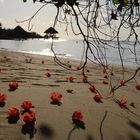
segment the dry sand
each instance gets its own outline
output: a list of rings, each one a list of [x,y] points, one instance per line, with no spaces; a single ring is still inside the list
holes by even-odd
[[[117,90],[114,97],[106,99],[102,99],[102,103],[97,103],[93,98],[94,93],[88,90],[89,84],[87,83],[83,83],[82,80],[81,71],[73,71],[67,70],[61,67],[55,63],[51,57],[11,52],[4,51],[0,51],[0,93],[4,93],[7,94],[7,100],[5,105],[0,107],[0,140],[27,140],[31,139],[36,140],[140,140],[140,91],[135,88],[136,84],[134,80],[131,81],[124,86]],[[15,123],[9,123],[7,117],[8,116],[7,112],[8,108],[13,106],[17,107],[21,110],[21,103],[25,100],[31,100],[35,108],[32,109],[36,112],[36,120],[34,128],[30,130],[26,128],[21,115],[19,120]],[[99,66],[90,65],[86,68],[90,71],[86,73],[88,77],[89,82],[95,85],[97,89],[102,95],[104,97],[108,97],[110,89],[108,85],[102,83],[104,79],[104,74]],[[83,121],[85,125],[85,128],[81,127],[77,128],[72,122],[72,115],[75,110],[81,110],[84,116]],[[63,96],[61,101],[62,103],[60,106],[51,104],[50,93],[54,91],[59,91]],[[117,67],[113,69],[114,76],[112,76],[112,84],[117,85],[120,78],[122,78],[121,71]],[[127,108],[122,108],[113,100],[122,98],[127,99]],[[18,89],[14,91],[9,91],[8,83],[12,81],[17,81],[19,85]],[[134,71],[129,68],[125,69],[125,80],[133,75]],[[76,68],[80,63],[75,61],[70,61],[72,68],[76,70]],[[75,77],[74,82],[68,82],[66,78],[71,76]],[[136,77],[136,81],[140,83],[140,73],[138,73]],[[26,63],[24,59],[28,59],[32,58],[32,63]],[[7,56],[11,60],[6,61],[3,56]],[[51,75],[51,77],[48,77],[45,75],[48,71]],[[70,93],[66,90],[72,90],[72,93]],[[44,60],[44,64],[41,64],[42,60]],[[68,60],[63,60],[66,62]]]

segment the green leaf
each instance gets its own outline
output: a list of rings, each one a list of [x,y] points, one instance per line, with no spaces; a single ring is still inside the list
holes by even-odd
[[[123,6],[127,6],[128,4],[128,0],[113,0],[113,3],[116,4],[122,4]]]

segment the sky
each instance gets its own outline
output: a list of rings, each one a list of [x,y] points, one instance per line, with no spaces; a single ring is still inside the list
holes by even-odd
[[[5,28],[10,28],[12,29],[19,25],[27,31],[28,31],[28,22],[21,23],[17,23],[16,20],[18,21],[22,21],[32,16],[42,5],[41,3],[33,3],[32,0],[27,0],[26,4],[25,2],[24,4],[23,0],[0,0],[0,22],[2,23],[2,27]],[[36,32],[42,35],[46,35],[44,33],[44,31],[53,25],[56,13],[56,7],[51,5],[48,5],[42,9],[35,17],[30,24],[34,26],[33,27],[31,31]],[[58,36],[63,39],[79,39],[83,37],[76,37],[69,28],[68,32],[69,34],[67,35],[66,31],[65,33],[66,26],[58,23],[56,27],[54,28],[59,32]],[[127,36],[128,33],[125,31],[123,29],[122,34],[122,36]],[[139,34],[140,36],[140,30],[136,30]],[[74,26],[74,29],[76,29],[76,26]],[[103,30],[106,30],[105,26]],[[108,30],[107,32],[109,32]],[[123,33],[125,32],[125,34]]]
[[[27,31],[28,31],[28,22],[21,23],[17,23],[16,20],[18,21],[22,21],[32,16],[42,5],[41,3],[37,3],[35,4],[31,1],[33,0],[27,0],[26,4],[25,2],[24,4],[23,0],[0,0],[0,22],[2,23],[2,27],[5,28],[10,28],[12,29],[19,25]],[[56,14],[56,7],[51,5],[52,6],[48,5],[42,9],[35,17],[30,24],[34,26],[33,27],[31,31],[36,32],[42,35],[45,35],[44,32],[47,29],[52,26],[53,26],[54,19]],[[59,32],[58,36],[63,39],[74,39],[76,38],[70,30],[68,36],[67,33],[65,31],[65,26],[59,24],[56,26],[56,30]]]

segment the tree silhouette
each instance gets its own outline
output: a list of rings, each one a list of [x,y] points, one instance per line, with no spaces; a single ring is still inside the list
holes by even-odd
[[[123,53],[125,50],[126,45],[131,44],[132,48],[128,47],[126,48],[134,55],[135,59],[135,63],[137,66],[136,73],[133,74],[135,75],[126,81],[134,79],[136,75],[140,68],[140,64],[138,62],[137,57],[137,53],[136,48],[139,47],[140,43],[139,39],[140,33],[138,29],[140,25],[140,10],[139,12],[140,4],[140,0],[79,0],[33,0],[34,4],[42,3],[42,6],[36,12],[33,16],[26,20],[21,22],[29,21],[29,29],[32,20],[38,13],[41,9],[51,4],[55,6],[57,10],[56,15],[54,21],[53,27],[55,27],[57,23],[64,24],[66,25],[66,32],[70,28],[76,36],[82,36],[83,40],[83,52],[80,67],[83,71],[83,74],[85,74],[85,67],[88,61],[99,64],[105,73],[107,71],[109,63],[108,64],[108,59],[106,54],[109,48],[118,50],[120,61],[122,68],[122,80],[124,77],[124,69],[125,65]],[[55,52],[53,48],[53,39],[52,42],[52,50],[54,54],[54,60],[60,65],[68,69],[68,64],[61,62],[61,61]],[[117,42],[115,45],[110,42],[114,42],[113,41]],[[118,88],[120,87],[115,87],[111,92]],[[22,0],[25,2],[28,0]]]

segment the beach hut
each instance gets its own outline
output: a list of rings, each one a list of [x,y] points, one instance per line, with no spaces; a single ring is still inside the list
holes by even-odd
[[[43,37],[48,39],[49,38],[57,39],[59,38],[55,35],[58,34],[58,30],[57,32],[53,27],[48,28],[45,32],[44,30],[44,33],[47,34]]]

